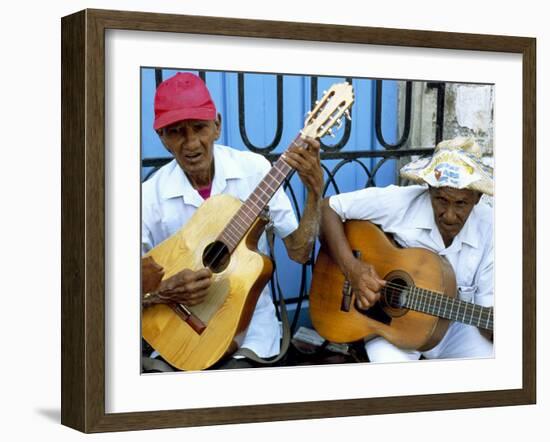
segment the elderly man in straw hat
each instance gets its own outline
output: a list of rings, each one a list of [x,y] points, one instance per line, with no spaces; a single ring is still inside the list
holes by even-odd
[[[322,208],[322,236],[333,258],[351,283],[359,307],[365,309],[371,307],[380,298],[380,291],[385,283],[370,264],[355,258],[345,237],[342,222],[349,219],[369,220],[378,225],[387,233],[391,233],[398,244],[404,247],[420,247],[432,250],[449,261],[456,274],[459,299],[486,306],[493,305],[493,228],[492,207],[480,201],[482,194],[493,195],[492,169],[482,164],[479,146],[471,137],[459,137],[438,144],[432,157],[415,161],[401,168],[401,176],[418,184],[407,186],[391,186],[384,188],[369,188],[334,196],[324,201]],[[366,342],[366,350],[370,360],[376,362],[402,361],[419,359],[421,355],[427,358],[491,357],[493,351],[492,338],[473,326],[452,322],[445,336],[434,348],[426,352],[402,350],[380,337]]]

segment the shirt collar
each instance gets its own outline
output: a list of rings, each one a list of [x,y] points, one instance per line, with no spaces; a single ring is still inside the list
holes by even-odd
[[[466,243],[472,247],[477,248],[479,247],[479,239],[480,233],[478,227],[477,204],[471,211],[467,220],[465,224],[455,239],[459,239],[462,243]]]
[[[171,169],[161,187],[161,195],[163,199],[183,197],[185,203],[193,205],[197,207],[201,205],[204,200],[193,187],[185,174],[175,159],[170,162]],[[241,178],[248,175],[240,163],[235,161],[228,148],[223,146],[214,145],[214,157],[215,171],[212,186],[211,195],[220,194],[226,188],[228,180]]]

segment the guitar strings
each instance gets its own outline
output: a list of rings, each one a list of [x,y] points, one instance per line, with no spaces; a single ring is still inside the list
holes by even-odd
[[[420,291],[412,294],[422,297],[423,296],[446,296],[440,293],[431,291],[414,286],[410,286],[389,282],[387,282],[385,286],[381,289],[385,291],[386,297],[389,301],[390,305],[394,307],[405,307],[407,303],[401,303],[401,294],[404,288],[405,289],[409,288]],[[485,309],[481,306],[474,304],[448,297],[448,301],[452,301],[454,303],[458,302],[462,303],[465,309],[465,316],[469,314],[472,315],[476,312],[476,308],[480,308],[479,315],[480,313],[480,318],[484,318]],[[487,313],[487,319],[483,319],[483,323],[485,321],[492,326],[493,322],[492,316],[493,312],[490,309]],[[418,303],[422,303],[422,299],[417,299]],[[424,302],[428,301],[427,298]]]
[[[268,173],[251,193],[246,201],[248,201],[252,196],[256,190],[261,184],[265,179],[275,169],[277,173],[283,173],[283,181],[288,173],[285,174],[285,172],[275,168],[281,159],[280,157],[275,163]],[[229,248],[227,244],[220,240],[226,230],[240,211],[246,204],[245,202],[239,209],[224,228],[218,237],[217,240]],[[211,267],[221,256],[223,252],[223,247],[220,247],[217,251],[214,257],[211,259],[210,263],[205,263],[207,267],[211,268],[213,270]],[[237,240],[232,248],[233,250],[240,244],[246,233],[246,230],[239,239],[238,237]],[[261,208],[254,203],[253,203],[259,210],[261,214],[261,211],[266,207],[267,203]],[[258,214],[251,223],[251,225],[255,222],[259,215]],[[296,144],[295,140],[290,144]],[[231,255],[232,251],[228,254]]]
[[[493,311],[491,310],[486,311],[482,306],[478,306],[474,304],[460,301],[465,309],[464,311],[463,318],[465,318],[470,315],[470,323],[474,324],[473,315],[476,314],[476,309],[480,308],[478,312],[477,326],[484,324],[492,330],[493,324]],[[403,288],[403,286],[394,283],[394,287],[389,287],[388,289],[391,293],[385,298],[389,300],[390,305],[396,307],[406,307],[406,304],[401,304],[401,291],[395,289],[396,287]],[[449,312],[446,304],[444,312],[447,312],[448,319],[452,319],[452,310]],[[422,299],[417,300],[417,306],[422,305]],[[441,311],[439,309],[437,317],[441,315]],[[410,305],[408,307],[414,307],[414,302]],[[427,305],[436,308],[431,303]],[[453,297],[448,300],[456,301]],[[398,296],[394,296],[396,292]],[[457,315],[456,320],[459,320]],[[466,321],[459,321],[464,322],[469,323]],[[424,291],[424,289],[418,289]],[[413,286],[414,288],[418,288]]]
[[[289,171],[285,172],[276,168],[278,163],[281,161],[283,165],[290,166],[284,161],[281,156],[273,165],[270,170],[254,190],[250,194],[246,201],[250,198],[268,175],[275,169],[277,173],[281,173],[283,175],[283,179],[279,185],[280,186],[286,177],[290,172],[293,168],[289,166]],[[304,142],[300,135],[297,135],[295,139],[292,141],[287,149],[294,145],[300,147],[307,148],[307,146]],[[209,263],[205,263],[207,268],[208,267],[213,270],[211,266],[220,258],[223,251],[223,247],[220,247],[217,251],[215,255]],[[217,241],[219,241],[227,247],[225,243],[219,239],[232,221],[233,217],[222,231],[218,237]],[[234,250],[242,240],[246,232],[245,232],[241,238],[240,237],[232,249]],[[251,223],[255,222],[258,217],[257,215]],[[260,208],[260,213],[262,209],[265,207]]]

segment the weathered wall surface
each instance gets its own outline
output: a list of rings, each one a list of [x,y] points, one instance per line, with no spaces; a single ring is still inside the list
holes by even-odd
[[[494,120],[493,115],[494,93],[494,87],[490,85],[483,85],[448,83],[445,85],[444,100],[444,112],[443,139],[449,139],[458,136],[474,136],[482,148],[484,155],[491,157],[494,152]],[[436,128],[438,89],[429,87],[427,82],[414,82],[412,94],[412,114],[411,135],[409,141],[409,147],[433,147],[436,139]],[[400,83],[400,116],[399,121],[403,124],[405,97],[405,83]]]

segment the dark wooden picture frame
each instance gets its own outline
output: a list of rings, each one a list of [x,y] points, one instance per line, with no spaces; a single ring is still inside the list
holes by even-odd
[[[536,40],[532,38],[314,24],[98,10],[85,10],[62,19],[62,399],[61,420],[63,424],[85,432],[114,431],[331,417],[528,404],[536,402],[536,61]],[[523,248],[522,387],[518,389],[324,401],[127,413],[106,413],[105,406],[105,112],[105,33],[106,29],[113,29],[264,38],[409,47],[483,51],[521,54],[523,74],[523,147]]]

